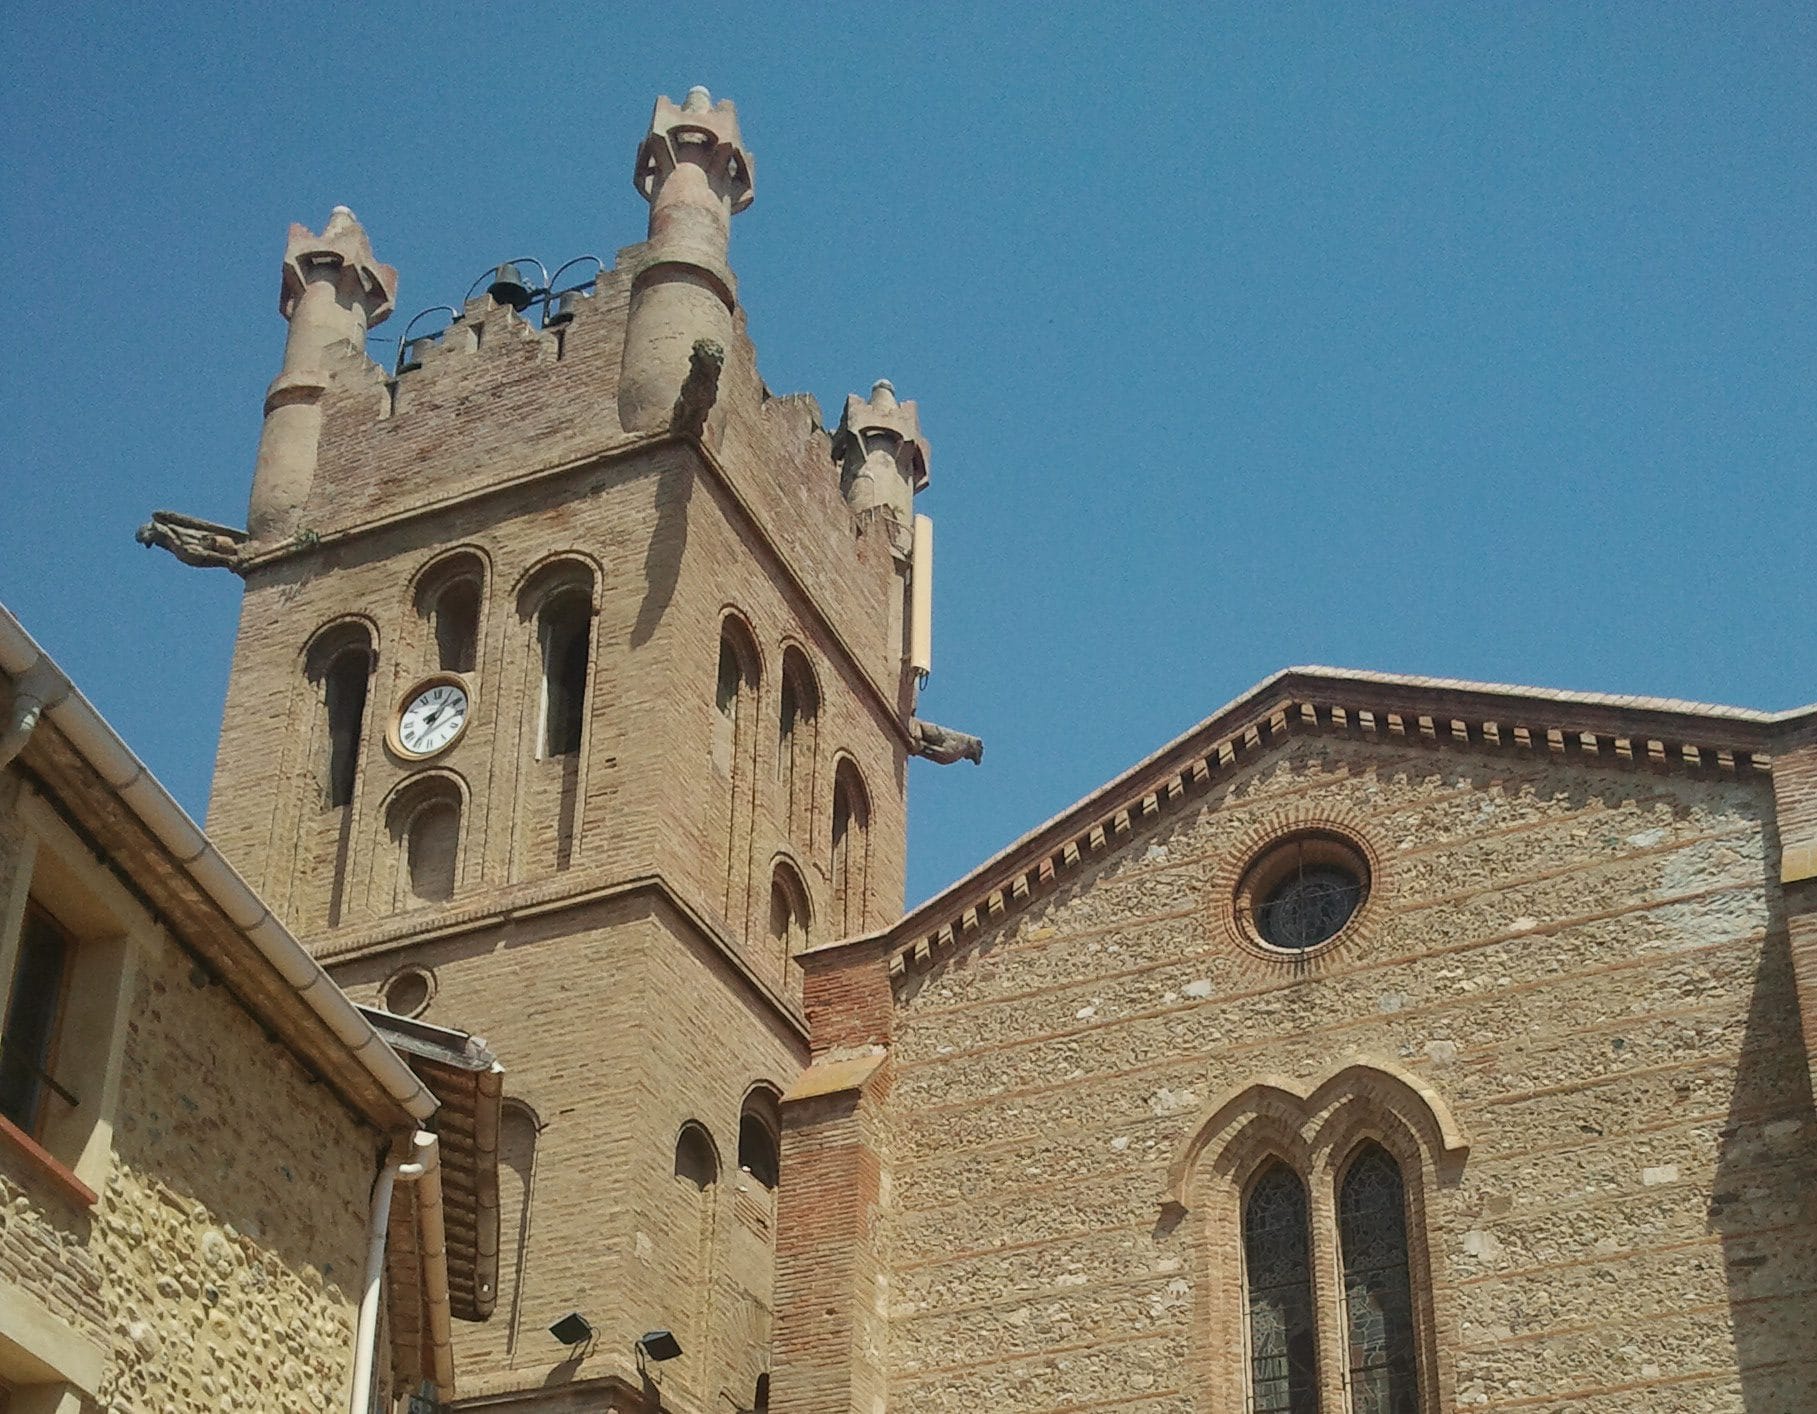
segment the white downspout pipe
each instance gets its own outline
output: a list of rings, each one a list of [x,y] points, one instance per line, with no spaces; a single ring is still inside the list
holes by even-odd
[[[379,1329],[379,1312],[391,1203],[396,1181],[405,1161],[399,1146],[394,1146],[381,1167],[373,1187],[367,1256],[355,1334],[354,1367],[349,1414],[371,1414],[375,1364]]]

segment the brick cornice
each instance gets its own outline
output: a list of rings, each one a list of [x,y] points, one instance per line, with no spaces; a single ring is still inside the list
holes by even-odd
[[[445,910],[428,922],[418,914],[403,914],[363,930],[350,930],[347,936],[320,934],[304,940],[329,974],[349,963],[406,948],[455,939],[522,920],[543,918],[608,902],[647,896],[670,908],[697,933],[796,1038],[805,1042],[809,1032],[804,1012],[757,971],[730,938],[659,875],[645,875],[579,888],[569,879],[559,878],[522,885],[504,894],[493,893],[486,903]]]

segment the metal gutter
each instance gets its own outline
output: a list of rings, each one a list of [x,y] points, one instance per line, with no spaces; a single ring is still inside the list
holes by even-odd
[[[192,881],[209,897],[325,1025],[347,1052],[416,1122],[425,1122],[438,1106],[435,1098],[229,863],[85,697],[4,606],[0,604],[0,670],[18,680],[30,675],[43,711],[140,823],[165,847]]]

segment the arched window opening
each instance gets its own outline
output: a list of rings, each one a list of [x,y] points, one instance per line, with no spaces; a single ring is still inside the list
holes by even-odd
[[[747,926],[752,884],[750,850],[755,789],[755,755],[752,729],[759,678],[757,648],[741,621],[729,616],[722,625],[715,683],[715,715],[711,751],[712,767],[726,784],[717,798],[719,815],[715,831],[723,841],[724,914],[742,936]]]
[[[558,593],[545,602],[538,614],[538,638],[542,669],[542,728],[538,757],[551,758],[579,752],[584,726],[592,615],[590,596],[578,589]]]
[[[1253,1186],[1243,1206],[1244,1286],[1248,1317],[1251,1410],[1256,1414],[1315,1414],[1318,1408],[1316,1344],[1311,1273],[1308,1198],[1304,1183],[1285,1163],[1273,1162]]]
[[[1338,1196],[1338,1228],[1343,1270],[1352,1414],[1419,1414],[1418,1370],[1408,1250],[1404,1184],[1398,1164],[1378,1145],[1370,1143],[1360,1150],[1343,1177]]]
[[[752,1414],[766,1414],[770,1407],[770,1377],[767,1372],[757,1377],[753,1399]]]
[[[769,932],[772,949],[781,975],[786,982],[797,957],[808,943],[808,910],[804,888],[794,870],[785,863],[778,863],[773,874],[769,908]]]
[[[806,834],[812,788],[819,705],[818,691],[806,659],[799,649],[791,647],[784,653],[779,698],[777,769],[780,808],[784,811],[785,828],[798,838]]]
[[[766,1189],[775,1189],[779,1179],[779,1126],[775,1097],[766,1091],[757,1091],[747,1101],[740,1121],[738,1160],[740,1168]]]
[[[443,902],[454,896],[460,832],[460,805],[457,799],[444,798],[430,801],[412,813],[407,827],[405,851],[409,889],[414,898],[426,902]]]
[[[700,1192],[706,1191],[716,1183],[718,1175],[718,1161],[711,1137],[703,1127],[693,1121],[683,1126],[677,1140],[674,1158],[674,1176]]]
[[[430,611],[436,646],[437,667],[446,672],[469,673],[475,670],[481,596],[479,579],[463,574],[448,583],[435,594]]]
[[[867,903],[868,835],[869,813],[868,796],[855,766],[849,760],[841,762],[836,773],[832,805],[831,838],[831,869],[834,921],[844,937],[863,932]]]
[[[324,676],[324,709],[326,714],[328,755],[325,798],[328,808],[340,808],[349,805],[353,798],[372,661],[370,649],[363,645],[346,647],[332,658]]]

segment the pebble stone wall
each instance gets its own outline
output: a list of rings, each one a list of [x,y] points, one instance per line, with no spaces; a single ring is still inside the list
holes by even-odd
[[[354,1317],[364,1249],[368,1187],[376,1170],[377,1140],[326,1088],[313,1083],[221,987],[195,984],[187,958],[142,915],[134,921],[135,974],[110,1163],[93,1209],[82,1208],[9,1149],[0,1148],[0,1274],[107,1356],[98,1399],[83,1414],[220,1414],[224,1411],[321,1411],[344,1408],[352,1362]],[[12,874],[18,833],[0,827],[0,885]]]
[[[1399,1067],[1446,1103],[1470,1143],[1461,1164],[1416,1176],[1430,1248],[1428,1397],[1434,1408],[1774,1414],[1817,1408],[1817,1355],[1808,1342],[1817,1258],[1816,1139],[1778,887],[1769,862],[1770,785],[1304,739],[1145,831],[1093,870],[929,969],[913,964],[896,985],[893,1160],[883,1213],[891,1407],[929,1413],[1118,1410],[1155,1414],[1242,1410],[1240,1325],[1215,1318],[1234,1300],[1234,1220],[1201,1181],[1183,1219],[1163,1210],[1168,1171],[1216,1099],[1266,1076],[1307,1083],[1352,1060]],[[1269,830],[1316,817],[1342,820],[1378,857],[1366,912],[1334,948],[1294,968],[1243,946],[1230,925],[1233,861]],[[1199,1162],[1212,1167],[1238,1122],[1212,1138]]]

